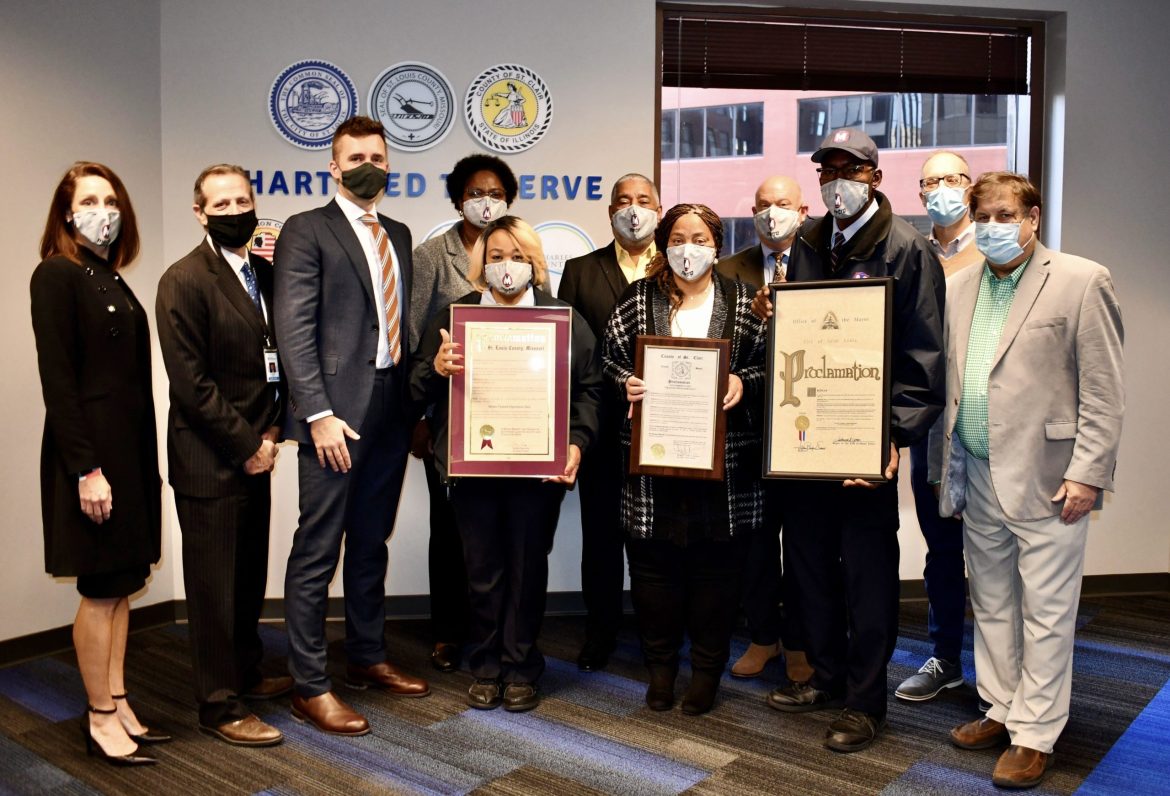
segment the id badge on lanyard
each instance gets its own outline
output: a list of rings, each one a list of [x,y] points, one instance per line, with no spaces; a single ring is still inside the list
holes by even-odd
[[[263,352],[266,377],[267,383],[276,383],[280,382],[279,362],[277,349],[266,340],[266,345]]]

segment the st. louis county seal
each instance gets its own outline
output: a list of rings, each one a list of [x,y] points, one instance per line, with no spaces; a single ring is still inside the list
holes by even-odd
[[[518,64],[500,64],[487,68],[473,80],[466,94],[464,104],[465,118],[472,135],[486,147],[505,154],[523,151],[535,145],[547,131],[552,119],[552,99],[546,84],[534,71]]]
[[[436,68],[425,63],[401,62],[385,69],[375,80],[371,86],[368,99],[369,112],[383,124],[387,143],[394,148],[405,151],[421,151],[439,144],[450,131],[454,117],[454,90],[449,80]]]
[[[312,150],[329,147],[334,133],[343,122],[358,112],[358,100],[356,88],[348,75],[332,63],[318,60],[304,60],[290,65],[278,75],[271,88],[269,98],[269,110],[271,119],[278,132],[287,140],[297,146]]]

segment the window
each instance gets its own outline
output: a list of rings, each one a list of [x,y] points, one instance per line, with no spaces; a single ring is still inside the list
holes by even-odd
[[[813,152],[830,131],[843,127],[864,128],[881,150],[905,148],[956,148],[991,145],[1004,146],[1008,143],[1009,97],[1001,95],[936,94],[885,94],[849,95],[799,100],[797,145],[800,152]]]
[[[718,253],[718,257],[725,257],[756,244],[759,240],[752,217],[722,217],[724,237],[723,245]]]
[[[662,156],[671,159],[741,157],[762,154],[764,132],[763,103],[750,103],[694,108],[669,109],[662,112],[660,140]]]

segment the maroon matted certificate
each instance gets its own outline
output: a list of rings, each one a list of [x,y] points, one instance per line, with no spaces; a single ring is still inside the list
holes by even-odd
[[[451,306],[450,335],[464,357],[464,371],[451,377],[449,420],[448,474],[452,477],[553,477],[563,475],[568,457],[572,308],[556,306],[522,307],[480,304]]]

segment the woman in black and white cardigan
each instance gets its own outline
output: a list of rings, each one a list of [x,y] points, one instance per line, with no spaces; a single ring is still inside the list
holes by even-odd
[[[731,347],[729,390],[723,402],[727,423],[724,481],[627,475],[623,489],[621,514],[627,542],[633,600],[650,683],[645,699],[652,709],[669,710],[673,705],[679,655],[685,633],[690,636],[693,677],[681,704],[684,712],[697,715],[711,709],[729,654],[730,639],[737,614],[748,535],[759,530],[763,522],[763,494],[760,480],[765,346],[764,326],[750,311],[751,289],[712,270],[722,239],[722,220],[706,206],[686,204],[669,209],[655,232],[658,252],[645,279],[634,282],[621,297],[610,318],[602,347],[606,380],[631,402],[641,401],[646,387],[634,373],[636,337],[644,335],[730,339]],[[630,423],[627,419],[621,435],[627,466],[630,448]]]

